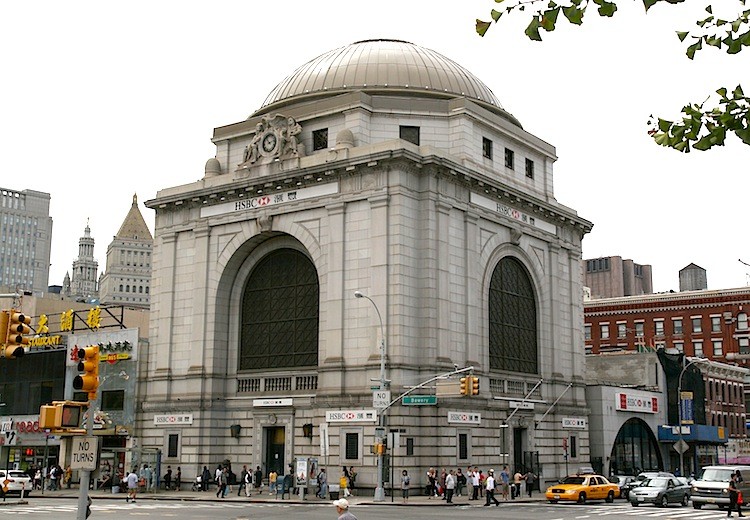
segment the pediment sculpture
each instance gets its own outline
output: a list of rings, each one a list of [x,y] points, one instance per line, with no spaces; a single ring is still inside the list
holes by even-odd
[[[299,140],[302,128],[293,117],[288,117],[277,114],[273,116],[263,116],[256,126],[255,134],[251,142],[245,147],[241,167],[255,164],[264,159],[272,160],[299,157],[304,156],[304,146]]]

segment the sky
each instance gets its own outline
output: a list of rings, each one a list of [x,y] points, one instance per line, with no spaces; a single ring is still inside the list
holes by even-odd
[[[652,266],[654,291],[679,290],[678,271],[693,262],[707,270],[708,289],[745,287],[750,281],[750,251],[745,235],[750,148],[731,135],[725,147],[687,154],[654,145],[646,132],[650,113],[674,120],[687,102],[701,102],[722,86],[732,89],[742,82],[750,92],[750,49],[733,57],[714,49],[703,50],[690,62],[674,31],[692,29],[708,1],[689,0],[686,5],[656,5],[646,15],[640,0],[618,0],[619,11],[610,19],[588,12],[581,27],[570,26],[561,14],[556,32],[542,34],[544,42],[530,42],[522,32],[529,19],[525,14],[501,20],[481,39],[474,31],[475,18],[489,19],[494,0],[260,2],[215,0],[210,2],[134,0],[126,2],[28,0],[0,4],[3,81],[0,85],[0,156],[3,188],[50,192],[53,233],[49,285],[60,285],[78,255],[78,241],[89,223],[101,274],[106,268],[106,251],[137,195],[144,218],[153,232],[155,214],[143,205],[162,189],[202,179],[206,160],[216,155],[211,139],[213,128],[244,120],[260,107],[268,93],[297,67],[330,50],[364,39],[387,38],[405,40],[436,51],[464,66],[484,82],[527,131],[556,146],[558,159],[554,166],[555,198],[595,225],[583,241],[583,257],[618,256]],[[715,2],[728,9],[739,2]]]

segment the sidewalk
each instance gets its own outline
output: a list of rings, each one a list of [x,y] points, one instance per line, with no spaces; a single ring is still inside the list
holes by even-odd
[[[279,496],[271,495],[267,492],[259,494],[253,492],[250,498],[243,496],[237,496],[237,488],[236,487],[224,498],[217,498],[215,489],[204,492],[196,491],[161,491],[150,493],[138,493],[137,500],[192,501],[212,502],[277,503],[287,503],[315,505],[320,504],[330,504],[333,500],[325,500],[306,494],[304,500],[300,500],[298,495],[285,495],[284,499]],[[404,506],[418,506],[451,507],[444,499],[432,497],[422,494],[410,496],[407,502],[402,501],[400,490],[396,489],[394,497],[386,496],[384,502],[374,502],[372,495],[354,496],[346,497],[352,505],[369,504]],[[74,488],[55,491],[45,490],[44,494],[40,491],[34,491],[28,500],[36,500],[42,498],[78,498],[78,488]],[[545,501],[544,494],[535,491],[531,499],[526,494],[514,500],[503,501],[501,496],[496,495],[500,502],[500,506],[507,506],[516,503],[524,503]],[[93,501],[99,498],[105,498],[125,501],[127,493],[113,494],[109,491],[98,490],[88,492]],[[483,507],[486,499],[482,497],[475,501],[469,500],[469,496],[453,496],[453,505]]]

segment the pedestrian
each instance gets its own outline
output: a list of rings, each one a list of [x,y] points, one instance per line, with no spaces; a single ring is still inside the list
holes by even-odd
[[[333,504],[336,508],[338,516],[338,520],[357,520],[356,516],[349,512],[349,502],[345,499],[334,500]]]
[[[155,472],[148,464],[144,464],[143,479],[144,487],[146,491],[151,492],[154,490]]]
[[[201,490],[203,491],[207,491],[209,486],[210,476],[210,472],[207,467],[207,466],[204,465],[201,477]]]
[[[37,468],[34,475],[34,480],[33,489],[36,490],[41,490],[42,488],[42,470],[39,468]]]
[[[440,474],[439,480],[438,491],[439,495],[443,498],[441,499],[446,500],[445,491],[446,485],[445,487],[445,482],[447,474],[447,473],[444,467]]]
[[[175,486],[174,486],[176,491],[180,491],[181,485],[181,467],[177,467],[177,470],[175,478]]]
[[[727,518],[732,516],[732,511],[736,509],[738,513],[738,517],[743,517],[740,504],[738,500],[738,492],[737,485],[736,474],[732,474],[729,483],[728,492],[729,490],[729,505],[727,514]]]
[[[241,496],[241,493],[247,482],[247,477],[246,479],[248,472],[247,465],[243,465],[240,476],[240,480],[241,484],[238,488],[238,496]]]
[[[51,492],[57,490],[57,482],[58,478],[57,469],[56,465],[52,465],[49,470],[49,484],[48,488]]]
[[[513,478],[512,499],[515,499],[516,497],[520,497],[521,484],[523,479],[523,476],[518,469],[514,474]]]
[[[247,498],[251,497],[252,479],[252,475],[250,471],[245,469],[243,472],[242,481],[242,485],[238,486],[241,490],[244,486],[246,496]]]
[[[479,493],[480,487],[479,472],[478,468],[475,466],[471,473],[472,496],[471,500],[475,501],[479,500]]]
[[[509,484],[510,476],[506,465],[501,472],[500,476],[502,488],[502,494],[505,501],[509,500],[508,499]]]
[[[404,503],[408,502],[410,486],[410,478],[407,470],[403,470],[401,480],[401,488],[403,501]]]
[[[530,499],[532,497],[532,493],[536,479],[536,475],[530,469],[524,476],[526,483],[526,491]]]
[[[254,475],[254,485],[258,494],[260,494],[260,490],[262,487],[262,481],[263,475],[260,466],[257,466]]]
[[[67,489],[71,488],[72,473],[72,469],[70,465],[69,464],[65,469],[64,475],[63,477],[63,481]]]
[[[353,495],[355,493],[356,481],[357,473],[354,467],[352,465],[349,469],[349,489]]]
[[[136,502],[136,497],[138,489],[138,483],[139,477],[135,472],[136,468],[132,468],[131,472],[127,475],[126,479],[128,491],[128,495],[126,498],[126,502]]]
[[[269,474],[269,484],[270,492],[269,494],[273,495],[277,493],[277,485],[278,475],[277,473],[273,468]]]
[[[459,467],[456,474],[456,496],[460,497],[465,486],[466,486],[467,480],[465,475]]]
[[[451,504],[456,484],[456,478],[454,474],[454,470],[451,469],[445,478],[445,491],[446,503]]]
[[[349,471],[344,471],[340,477],[339,483],[340,485],[340,491],[343,496],[343,497],[347,497],[351,494],[350,493],[348,489],[348,480],[349,480],[346,474]]]
[[[495,506],[499,506],[499,502],[494,495],[495,491],[495,487],[494,470],[490,469],[486,478],[485,483],[486,502],[485,502],[484,506],[490,506],[493,501],[495,504]]]
[[[223,468],[219,474],[217,482],[218,486],[218,489],[216,494],[217,498],[224,498],[226,495],[226,491],[228,483],[228,472],[227,468]]]
[[[487,478],[486,473],[485,475],[481,469],[479,471],[479,494],[480,498],[484,498],[484,490],[486,478]]]
[[[165,490],[170,490],[172,482],[172,471],[171,466],[167,466],[167,471],[163,478],[165,486]]]
[[[428,494],[430,499],[438,496],[437,483],[437,474],[436,470],[432,467],[430,467],[427,473],[428,483]]]
[[[319,498],[324,499],[327,497],[328,489],[327,476],[325,468],[320,470],[320,471],[317,477],[318,485],[318,489],[315,495]]]

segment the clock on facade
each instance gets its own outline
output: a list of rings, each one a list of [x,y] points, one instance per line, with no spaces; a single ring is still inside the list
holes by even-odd
[[[275,134],[271,130],[262,138],[262,147],[264,152],[269,153],[273,152],[277,145],[277,138]]]

